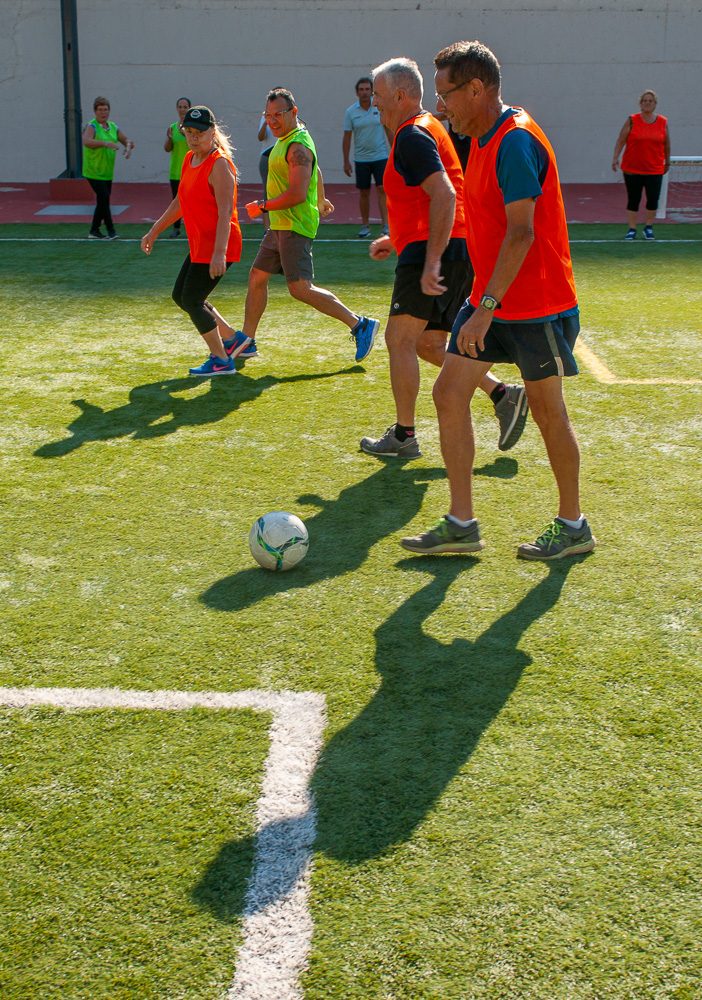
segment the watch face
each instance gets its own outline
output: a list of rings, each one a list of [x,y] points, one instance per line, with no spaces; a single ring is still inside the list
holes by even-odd
[[[495,309],[497,305],[497,301],[491,296],[485,295],[481,301],[483,307],[491,310]]]

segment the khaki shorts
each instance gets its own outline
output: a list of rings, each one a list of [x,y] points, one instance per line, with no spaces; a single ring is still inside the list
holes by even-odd
[[[291,231],[283,230],[269,230],[262,241],[252,267],[273,274],[283,274],[287,281],[307,280],[311,282],[314,278],[312,251],[312,239]]]

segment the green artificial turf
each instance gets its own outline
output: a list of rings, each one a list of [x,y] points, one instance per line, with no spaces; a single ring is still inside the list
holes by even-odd
[[[571,228],[584,340],[617,379],[669,379],[661,385],[604,384],[587,369],[566,384],[568,405],[583,451],[583,505],[599,544],[594,554],[552,566],[515,561],[516,544],[533,538],[555,512],[555,490],[541,440],[532,422],[512,453],[496,451],[497,427],[487,398],[476,399],[476,501],[486,548],[479,557],[407,558],[397,539],[432,524],[446,509],[447,493],[430,390],[434,373],[424,366],[416,421],[424,458],[406,465],[377,461],[357,450],[360,437],[380,434],[394,417],[383,343],[359,366],[345,328],[292,301],[277,278],[257,340],[262,358],[244,364],[235,378],[190,380],[186,369],[206,356],[196,333],[169,298],[185,242],[162,241],[147,260],[134,242],[141,228],[122,225],[117,244],[77,242],[84,225],[2,226],[0,252],[5,321],[2,360],[2,685],[192,690],[284,689],[322,692],[327,698],[327,740],[313,780],[319,823],[312,885],[313,949],[303,984],[306,1000],[663,1000],[699,996],[700,868],[699,577],[699,458],[702,387],[700,380],[702,226],[656,226],[661,243],[623,245],[620,225]],[[253,713],[84,712],[3,709],[2,955],[2,997],[217,997],[231,980],[268,720]],[[316,277],[357,311],[386,316],[394,265],[371,262],[353,227],[324,226],[315,254]],[[253,564],[246,539],[254,517],[273,509],[289,509],[304,518],[311,538],[308,558],[289,574],[270,575]],[[248,226],[244,254],[212,296],[220,311],[238,327],[259,227]]]

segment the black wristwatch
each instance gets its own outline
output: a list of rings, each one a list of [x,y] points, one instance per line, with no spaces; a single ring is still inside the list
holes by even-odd
[[[257,201],[257,204],[261,211],[266,211],[266,200],[265,198]]]
[[[480,306],[489,311],[493,312],[501,307],[501,304],[495,297],[485,293],[480,300]]]

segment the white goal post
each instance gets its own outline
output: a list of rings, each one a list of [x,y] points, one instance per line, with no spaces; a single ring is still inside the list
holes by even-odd
[[[702,178],[702,156],[671,156],[670,169],[663,177],[659,205],[656,214],[656,219],[665,219],[668,208],[668,202],[669,190],[671,183],[699,183]]]

